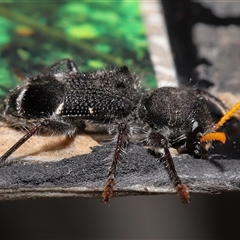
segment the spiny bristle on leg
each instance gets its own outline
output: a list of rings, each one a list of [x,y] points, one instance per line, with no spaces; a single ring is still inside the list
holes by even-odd
[[[180,184],[175,187],[175,188],[178,195],[183,203],[189,203],[190,201],[190,197],[189,193],[185,184]]]
[[[108,180],[107,178],[106,184],[103,190],[102,196],[104,204],[105,203],[109,203],[111,198],[113,197],[114,188],[115,182],[115,178],[109,178]]]

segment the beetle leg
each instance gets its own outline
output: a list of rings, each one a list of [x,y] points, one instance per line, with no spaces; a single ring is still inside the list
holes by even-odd
[[[128,136],[129,132],[129,126],[124,122],[123,122],[118,125],[118,133],[117,137],[116,146],[113,154],[112,161],[110,169],[108,173],[108,178],[105,185],[102,195],[103,199],[103,202],[108,203],[113,195],[114,188],[117,171],[117,167],[119,160],[120,160],[124,145],[125,143],[126,145],[126,137]]]
[[[185,184],[183,184],[180,178],[177,173],[171,154],[169,150],[168,142],[165,136],[163,136],[160,132],[152,131],[149,135],[149,140],[150,146],[154,146],[154,148],[162,148],[164,151],[166,161],[165,162],[165,166],[169,175],[170,178],[176,190],[176,191],[180,198],[183,203],[189,203],[190,199],[189,193]]]

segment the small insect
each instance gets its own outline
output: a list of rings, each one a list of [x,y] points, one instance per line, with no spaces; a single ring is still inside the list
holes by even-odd
[[[125,66],[108,71],[104,70],[93,72],[79,72],[75,63],[67,58],[53,65],[49,73],[44,74],[29,78],[9,93],[5,100],[0,112],[2,119],[15,126],[23,126],[30,130],[0,158],[0,165],[4,166],[8,157],[38,131],[46,130],[72,136],[87,122],[104,125],[108,128],[113,128],[117,131],[115,148],[112,155],[112,161],[102,195],[104,202],[109,202],[114,192],[118,163],[127,144],[131,139],[133,124],[141,123],[144,127],[145,135],[144,139],[145,145],[157,153],[156,158],[161,153],[166,160],[166,168],[178,195],[183,203],[189,203],[190,197],[186,186],[182,182],[176,171],[169,148],[175,148],[180,153],[187,153],[198,158],[206,158],[214,140],[225,143],[226,139],[225,133],[217,131],[240,107],[240,103],[236,104],[233,108],[226,112],[216,124],[210,113],[210,106],[217,102],[221,105],[221,101],[209,94],[200,90],[169,87],[162,87],[150,93],[144,93],[141,89],[138,76],[129,72],[127,67]],[[54,72],[53,69],[62,65],[67,65],[67,71]]]

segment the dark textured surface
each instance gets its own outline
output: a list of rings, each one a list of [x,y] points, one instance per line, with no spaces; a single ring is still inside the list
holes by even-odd
[[[65,159],[61,161],[36,164],[13,163],[13,165],[4,167],[0,170],[0,188],[2,192],[1,199],[12,199],[25,198],[29,190],[28,197],[75,196],[93,197],[100,196],[107,174],[108,168],[110,161],[109,157],[113,149],[113,144],[107,144],[100,147],[95,147],[92,153],[86,155],[73,157],[72,159]],[[119,166],[116,187],[116,195],[175,193],[166,171],[162,162],[149,152],[148,150],[136,145],[131,144]],[[230,160],[218,155],[211,155],[211,160],[194,159],[186,155],[179,155],[173,158],[177,170],[184,183],[188,186],[191,192],[206,192],[211,193],[225,191],[237,191],[240,187],[240,167],[239,160]]]

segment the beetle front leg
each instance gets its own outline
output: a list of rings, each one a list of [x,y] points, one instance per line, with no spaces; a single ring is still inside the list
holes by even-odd
[[[165,136],[161,134],[162,133],[156,131],[152,131],[148,136],[149,146],[154,146],[154,149],[161,148],[164,150],[164,153],[166,161],[164,163],[170,178],[180,198],[183,203],[189,203],[190,199],[189,193],[185,184],[183,184],[180,178],[177,173],[171,154],[169,150],[168,142]]]

